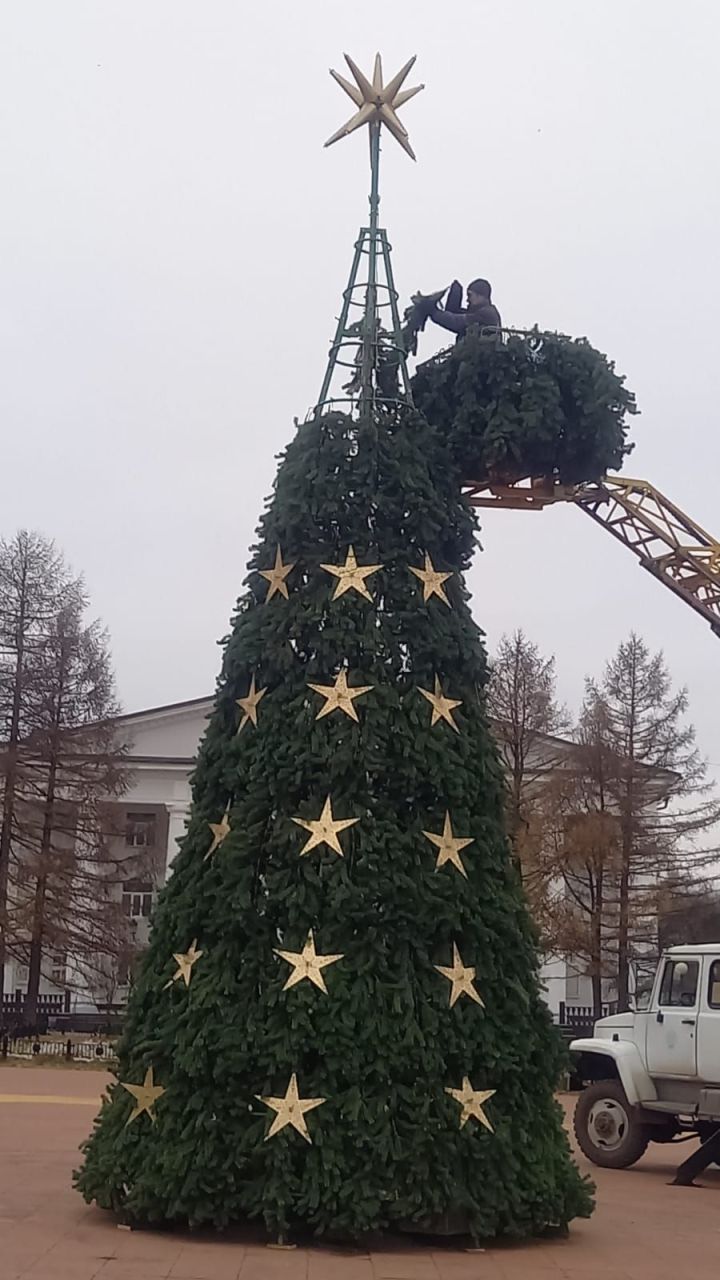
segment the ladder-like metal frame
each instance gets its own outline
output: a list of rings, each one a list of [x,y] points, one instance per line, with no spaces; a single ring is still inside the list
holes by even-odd
[[[391,248],[386,231],[379,224],[379,206],[380,122],[369,125],[371,184],[369,200],[369,225],[361,227],[355,246],[351,269],[318,400],[308,416],[313,417],[332,410],[339,410],[361,416],[373,414],[377,408],[400,404],[412,404],[412,398],[396,288],[392,269]],[[343,369],[357,372],[357,386],[348,394],[332,394],[335,375]],[[383,394],[379,386],[381,366],[390,359],[396,369],[397,394]],[[352,308],[362,313],[356,322],[352,320]]]
[[[496,484],[485,481],[467,482],[462,489],[474,507],[531,510],[540,510],[559,501],[573,502],[633,552],[643,567],[683,600],[709,623],[714,633],[720,637],[720,543],[649,482],[621,476],[606,476],[600,483],[565,487],[547,478],[526,478],[510,484]]]

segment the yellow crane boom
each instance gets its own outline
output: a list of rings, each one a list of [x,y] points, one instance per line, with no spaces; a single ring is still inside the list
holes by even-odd
[[[720,636],[720,543],[649,482],[611,475],[596,484],[562,486],[547,478],[531,478],[511,484],[469,483],[462,487],[470,503],[475,507],[538,510],[558,501],[573,502],[600,524],[634,553],[644,567],[708,621],[715,634]]]

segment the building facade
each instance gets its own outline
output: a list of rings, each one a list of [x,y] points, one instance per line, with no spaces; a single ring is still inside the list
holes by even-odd
[[[213,698],[201,698],[122,716],[119,723],[122,736],[131,744],[128,760],[132,784],[123,798],[115,852],[127,861],[127,877],[117,887],[128,922],[131,941],[127,956],[104,975],[82,973],[68,955],[48,956],[41,983],[41,1009],[48,1013],[92,1014],[121,1006],[126,998],[132,955],[142,950],[148,939],[151,914],[159,890],[168,877],[189,815],[191,800],[190,778],[197,749],[213,706]],[[555,1017],[587,1008],[592,1003],[591,982],[579,965],[563,957],[546,957],[540,970],[546,1000]],[[28,980],[27,967],[11,959],[6,968],[6,1003],[20,1012]],[[552,738],[552,750],[557,768],[562,768],[564,755],[569,758],[573,745]],[[609,986],[603,996],[611,1003],[614,994]]]

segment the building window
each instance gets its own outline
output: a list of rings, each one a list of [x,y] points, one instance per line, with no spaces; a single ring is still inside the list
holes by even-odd
[[[51,981],[57,985],[63,985],[66,980],[67,956],[66,952],[57,952],[51,956]]]
[[[708,995],[708,1003],[711,1008],[716,1009],[720,1009],[720,960],[715,960],[712,964],[710,969]]]
[[[127,846],[137,848],[154,847],[156,840],[156,815],[152,813],[141,813],[127,813],[126,818],[126,829],[125,842]]]
[[[153,903],[153,890],[151,882],[128,882],[123,888],[123,912],[132,919],[143,918],[148,918],[151,914]]]
[[[578,1000],[580,996],[580,982],[578,974],[567,976],[566,985],[566,1000]]]
[[[659,999],[660,1006],[691,1008],[695,1006],[696,1000],[699,971],[698,961],[668,960],[665,965]]]

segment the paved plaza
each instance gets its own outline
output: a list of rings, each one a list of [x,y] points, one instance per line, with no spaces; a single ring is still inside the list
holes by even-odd
[[[490,1249],[480,1253],[412,1246],[403,1242],[373,1252],[320,1248],[277,1252],[247,1238],[121,1230],[110,1216],[86,1206],[71,1187],[71,1171],[77,1161],[77,1146],[89,1129],[107,1077],[100,1072],[0,1065],[0,1280],[280,1280],[676,1280],[715,1280],[720,1270],[720,1170],[705,1174],[699,1188],[677,1188],[667,1185],[679,1160],[690,1148],[653,1148],[634,1170],[623,1171],[591,1170],[598,1187],[598,1208],[592,1220],[574,1225],[569,1239]]]

